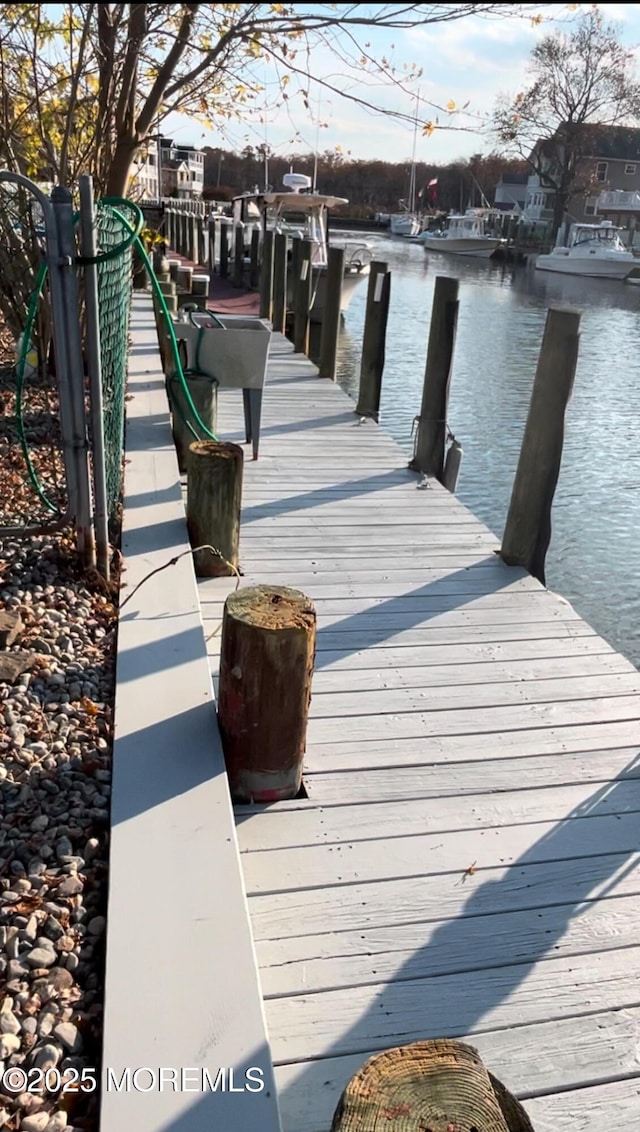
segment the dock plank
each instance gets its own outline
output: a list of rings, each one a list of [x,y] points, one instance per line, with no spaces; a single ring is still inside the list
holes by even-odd
[[[631,1008],[474,1035],[471,1039],[490,1069],[521,1099],[535,1123],[536,1132],[558,1132],[559,1128],[588,1130],[595,1126],[576,1122],[588,1116],[589,1106],[593,1106],[602,1120],[600,1127],[607,1127],[606,1112],[615,1112],[617,1126],[619,1115],[625,1132],[638,1128],[636,1123],[624,1123],[625,1115],[637,1114],[637,1093],[640,1088],[636,1075],[639,1067],[637,1051],[640,1034],[640,1009]],[[282,1064],[276,1067],[276,1079],[281,1099],[285,1126],[300,1132],[326,1132],[344,1087],[364,1063],[361,1054],[307,1062]],[[585,1081],[605,1087],[578,1088]],[[553,1090],[566,1090],[554,1095]]]
[[[640,675],[562,598],[500,562],[498,537],[439,485],[407,470],[407,455],[372,421],[362,426],[344,393],[291,355],[268,366],[260,461],[245,461],[240,550],[243,584],[280,583],[299,587],[314,601],[318,615],[316,660],[305,762],[306,796],[270,807],[236,806],[237,829],[285,1132],[326,1132],[343,1085],[371,1053],[429,1035],[470,1037],[493,1070],[524,1100],[545,1132],[566,1122],[587,1132],[599,1132],[608,1097],[620,1107],[621,1127],[640,1126],[637,971],[640,960],[640,862],[636,820],[640,807]],[[235,581],[202,580],[199,589],[210,663],[216,678],[223,604]],[[219,417],[224,435],[243,441],[241,404],[222,394]]]

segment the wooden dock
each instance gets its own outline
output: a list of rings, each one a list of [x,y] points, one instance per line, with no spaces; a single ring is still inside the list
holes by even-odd
[[[497,540],[464,506],[433,482],[426,490],[406,467],[406,454],[373,422],[360,423],[351,400],[276,336],[264,400],[261,459],[245,463],[241,550],[244,584],[281,582],[300,588],[314,600],[318,614],[317,652],[304,784],[309,797],[264,808],[239,807],[235,816],[285,1132],[328,1132],[340,1091],[371,1053],[426,1037],[465,1036],[478,1047],[488,1067],[525,1102],[537,1132],[572,1130],[634,1132],[640,1127],[640,744],[640,674],[589,627],[567,602],[496,558]],[[233,579],[198,583],[213,672],[217,668],[222,608]],[[242,437],[242,398],[226,393],[220,397],[220,431],[226,440]]]

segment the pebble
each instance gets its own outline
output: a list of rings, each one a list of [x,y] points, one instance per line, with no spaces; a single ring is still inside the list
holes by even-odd
[[[51,1043],[46,1043],[37,1050],[33,1055],[33,1066],[45,1072],[50,1069],[56,1068],[61,1058],[60,1050],[56,1046]]]
[[[12,1033],[4,1033],[0,1035],[0,1058],[5,1059],[18,1050],[19,1050],[21,1043],[20,1038],[16,1035]]]
[[[22,1119],[20,1125],[20,1132],[45,1132],[50,1122],[50,1114],[44,1111],[31,1114]]]
[[[0,829],[0,975],[4,983],[0,1017],[0,1069],[21,1065],[45,1070],[73,1063],[80,1070],[91,1065],[85,1058],[78,1018],[89,1019],[93,1029],[101,1020],[101,942],[106,929],[106,877],[108,816],[110,801],[110,721],[102,712],[112,706],[114,632],[105,620],[104,607],[110,599],[89,591],[82,577],[59,558],[53,538],[45,537],[30,541],[4,539],[2,550],[4,569],[0,592],[0,612],[13,608],[23,620],[27,647],[47,660],[45,665],[23,674],[15,685],[0,684],[0,774],[2,810]],[[70,1132],[62,1097],[5,1096],[6,1109],[0,1109],[0,1130],[7,1122],[14,1132]],[[84,696],[100,707],[100,716],[90,717],[81,702]]]
[[[82,1046],[82,1037],[75,1025],[70,1022],[61,1022],[54,1027],[53,1031],[53,1035],[64,1047],[70,1053],[77,1053],[81,1052]]]
[[[33,967],[37,968],[53,966],[56,962],[56,954],[53,947],[46,947],[40,946],[27,953],[26,958],[27,962]]]

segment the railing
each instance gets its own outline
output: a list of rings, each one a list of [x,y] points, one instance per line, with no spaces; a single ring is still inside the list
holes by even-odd
[[[640,192],[636,191],[629,191],[617,190],[603,192],[599,195],[597,206],[599,212],[608,211],[640,211]]]

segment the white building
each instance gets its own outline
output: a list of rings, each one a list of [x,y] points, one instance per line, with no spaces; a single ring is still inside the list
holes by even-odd
[[[158,147],[156,139],[148,139],[143,149],[138,152],[132,166],[132,172],[129,191],[132,199],[145,200],[157,200],[159,196],[158,165]]]

